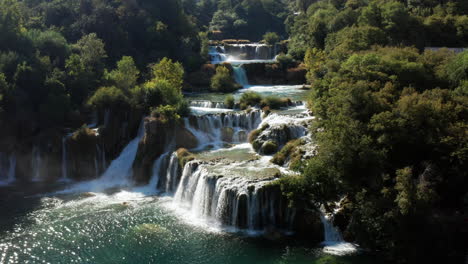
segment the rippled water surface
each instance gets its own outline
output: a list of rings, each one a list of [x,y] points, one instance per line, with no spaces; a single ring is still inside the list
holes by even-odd
[[[172,200],[168,198],[160,198],[135,191],[126,191],[118,190],[111,194],[99,194],[87,193],[62,196],[47,195],[37,196],[8,189],[0,189],[1,206],[0,227],[0,263],[244,263],[329,263],[327,259],[336,257],[323,255],[320,249],[311,249],[291,240],[274,241],[259,237],[249,237],[239,233],[228,233],[200,225],[191,217],[172,209]],[[359,257],[341,257],[342,263],[372,263]]]

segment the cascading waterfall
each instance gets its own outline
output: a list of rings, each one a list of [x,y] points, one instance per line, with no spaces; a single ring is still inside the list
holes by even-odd
[[[179,170],[179,160],[177,154],[178,153],[173,153],[170,158],[169,166],[168,166],[166,174],[165,187],[165,191],[170,193],[175,192],[179,179],[178,180]]]
[[[64,136],[62,139],[62,162],[61,167],[62,173],[61,180],[63,181],[67,181],[68,179],[68,167],[67,148],[67,142],[68,136]]]
[[[185,127],[197,138],[200,143],[200,147],[204,147],[207,145],[222,145],[224,141],[223,138],[223,129],[232,129],[233,137],[230,141],[235,143],[239,143],[245,141],[249,132],[258,127],[262,119],[260,110],[253,110],[248,113],[246,112],[232,112],[220,114],[212,114],[200,116],[194,116],[184,119]],[[233,140],[237,139],[237,141]]]
[[[197,161],[193,161],[186,164],[182,173],[181,179],[175,195],[175,203],[190,210],[192,214],[198,217],[209,221],[213,221],[219,225],[251,230],[252,231],[262,231],[271,227],[287,229],[290,225],[292,210],[287,209],[287,204],[281,198],[278,191],[268,190],[268,184],[271,180],[270,179],[253,181],[240,177],[231,177],[210,173],[209,168],[210,164],[202,164]]]
[[[272,63],[276,62],[276,50],[270,46],[265,44],[257,43],[252,43],[248,44],[231,44],[224,46],[210,46],[208,54],[211,58],[211,64],[218,64],[227,62],[233,65],[243,64],[250,63]]]
[[[227,57],[224,47],[220,46],[210,46],[209,49],[209,53],[208,53],[211,58],[212,64],[218,64],[223,62],[227,60]]]
[[[245,87],[249,86],[249,84],[246,72],[242,65],[236,65],[238,66],[233,66],[233,70],[234,76],[235,81],[240,85],[245,88]]]
[[[32,167],[32,180],[35,181],[40,181],[41,179],[42,159],[40,153],[39,147],[38,146],[34,146],[32,152],[31,169]]]
[[[207,108],[225,109],[226,107],[223,102],[215,102],[204,100],[200,100],[198,101],[192,101],[190,102],[190,106],[194,107]]]
[[[325,213],[323,208],[321,208],[320,217],[322,223],[324,228],[324,236],[325,240],[321,243],[324,247],[323,251],[330,254],[339,255],[346,255],[354,253],[357,251],[357,246],[351,243],[345,242],[340,232],[332,223],[330,219],[330,216]]]
[[[113,161],[112,162],[109,167],[100,178],[104,182],[110,183],[115,186],[127,185],[130,181],[132,173],[132,166],[136,156],[139,142],[144,135],[144,123],[142,119],[136,138],[130,141],[126,147],[122,151],[118,158]]]
[[[148,188],[153,191],[158,189],[158,187],[160,180],[163,170],[162,168],[170,152],[167,152],[163,154],[154,162],[152,170],[152,176],[148,185]]]
[[[16,180],[16,156],[12,154],[11,155],[7,155],[3,153],[0,153],[0,186],[3,186],[8,185],[12,183]]]
[[[139,127],[137,136],[127,144],[118,157],[114,160],[111,163],[102,175],[97,179],[91,181],[79,183],[68,189],[56,193],[66,193],[84,191],[84,192],[95,191],[102,191],[110,188],[122,186],[127,186],[131,184],[132,171],[132,167],[137,154],[139,142],[144,135],[144,120],[142,120]],[[103,155],[103,166],[105,166],[105,156]],[[98,163],[94,165],[98,168]]]

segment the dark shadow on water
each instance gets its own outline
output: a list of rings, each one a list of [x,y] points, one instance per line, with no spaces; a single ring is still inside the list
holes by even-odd
[[[28,224],[29,218],[27,217],[30,213],[35,211],[42,206],[41,200],[43,197],[41,194],[58,190],[66,185],[65,184],[40,182],[18,182],[13,185],[0,187],[0,237],[4,236],[4,234],[14,229],[17,224]]]

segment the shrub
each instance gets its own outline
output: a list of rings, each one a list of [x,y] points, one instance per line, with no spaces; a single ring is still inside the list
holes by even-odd
[[[211,88],[213,91],[226,93],[231,92],[232,92],[238,89],[239,87],[235,82],[229,70],[226,66],[218,66],[216,69],[216,74],[212,77],[211,82]]]
[[[276,153],[271,162],[281,166],[285,164],[285,163],[288,158],[292,158],[291,156],[297,149],[297,147],[303,143],[301,139],[290,140],[278,153]]]
[[[293,57],[289,54],[280,53],[276,58],[277,61],[281,66],[284,69],[290,68],[295,66],[296,64],[296,63]]]
[[[258,105],[261,101],[262,99],[261,95],[255,92],[245,92],[247,93],[243,93],[240,99],[241,109],[245,109],[249,106],[254,106]]]
[[[177,111],[177,108],[173,106],[169,105],[163,105],[165,106],[160,106],[156,108],[152,109],[151,116],[158,119],[159,120],[163,123],[174,123],[179,121],[181,117],[180,116]]]
[[[96,133],[85,125],[83,125],[83,126],[73,133],[71,137],[71,140],[77,142],[84,142],[91,141],[96,137]]]
[[[281,98],[274,96],[267,96],[261,100],[260,105],[262,108],[267,107],[270,109],[280,109],[280,108],[289,106],[291,104],[291,100],[288,98]]]
[[[225,98],[224,102],[225,106],[230,109],[233,109],[235,105],[235,100],[233,95],[229,95]]]
[[[267,44],[272,45],[277,44],[275,43],[279,42],[280,38],[277,33],[273,32],[268,32],[264,34],[263,39]]]
[[[87,104],[93,107],[102,109],[121,106],[126,106],[130,104],[130,99],[126,96],[122,90],[112,86],[110,87],[102,87],[98,89],[88,101]]]
[[[272,141],[268,141],[263,144],[262,149],[263,154],[268,155],[274,154],[278,149],[278,144],[276,142]]]

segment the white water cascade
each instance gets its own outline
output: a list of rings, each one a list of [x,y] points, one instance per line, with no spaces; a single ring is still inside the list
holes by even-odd
[[[0,153],[0,186],[4,186],[9,185],[15,181],[16,179],[16,156],[12,154],[11,155],[7,155],[3,153]]]
[[[62,156],[61,171],[62,169],[61,181],[69,181],[68,174],[68,166],[67,139],[68,139],[70,135],[69,135],[62,137]]]
[[[244,177],[230,175],[230,169],[224,170],[224,175],[217,171],[212,170],[213,164],[193,161],[186,164],[183,170],[180,181],[175,195],[174,202],[178,206],[186,209],[195,217],[216,225],[239,229],[245,229],[250,232],[263,231],[269,228],[277,228],[287,230],[291,224],[293,211],[287,208],[287,202],[282,199],[278,189],[267,184],[273,180],[272,178],[258,179],[251,179]],[[229,165],[226,167],[246,165],[241,163]]]
[[[139,143],[144,135],[144,121],[142,120],[139,127],[137,136],[127,144],[118,157],[114,160],[111,163],[104,173],[97,179],[76,184],[67,189],[56,193],[65,193],[99,191],[103,191],[110,188],[127,186],[131,186],[132,167],[137,154]],[[97,169],[99,166],[98,158],[96,158],[95,163]],[[103,163],[105,163],[105,157],[103,154]],[[105,167],[105,164],[101,165]]]
[[[134,162],[137,152],[139,143],[141,139],[144,135],[144,123],[145,122],[141,121],[137,136],[132,140],[128,143],[119,156],[111,163],[109,167],[104,173],[101,177],[100,180],[105,183],[107,182],[115,186],[121,186],[128,185],[131,179],[133,162]]]
[[[246,142],[248,133],[260,125],[262,119],[260,110],[253,110],[249,112],[233,112],[218,114],[211,114],[200,116],[194,116],[184,119],[185,126],[198,140],[200,145],[199,148],[202,149],[209,145],[221,147],[226,141],[233,143],[239,143]],[[232,138],[228,138],[229,135],[225,132],[232,132]]]
[[[325,240],[321,243],[324,246],[323,251],[330,254],[337,255],[346,255],[355,253],[357,250],[357,246],[351,243],[345,242],[339,230],[331,223],[330,216],[321,210],[320,216],[324,229],[324,236]]]
[[[242,65],[233,66],[234,78],[236,82],[240,85],[245,88],[245,87],[249,86],[249,83],[247,75],[245,70]]]
[[[194,107],[205,108],[210,108],[225,109],[226,107],[223,102],[214,102],[206,100],[198,100],[196,101],[190,101],[190,106]]]
[[[276,63],[276,57],[275,50],[269,46],[264,44],[258,43],[252,43],[248,44],[231,44],[224,46],[210,46],[209,49],[209,53],[208,53],[211,58],[211,64],[219,64],[227,62],[233,65],[245,64],[250,63]]]

